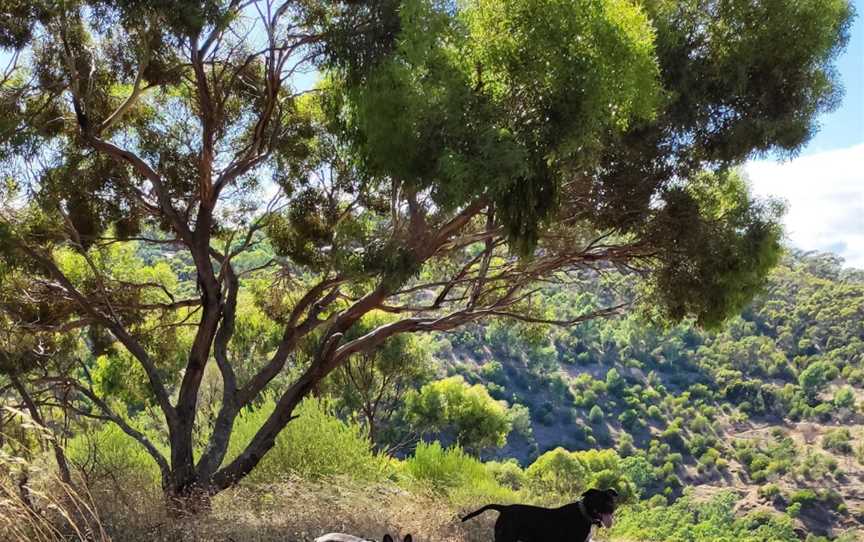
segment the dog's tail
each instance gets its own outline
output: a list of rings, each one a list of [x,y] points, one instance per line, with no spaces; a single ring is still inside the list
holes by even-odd
[[[507,507],[504,505],[491,504],[483,507],[462,517],[460,521],[464,522],[468,520],[489,510],[493,510],[501,512]]]

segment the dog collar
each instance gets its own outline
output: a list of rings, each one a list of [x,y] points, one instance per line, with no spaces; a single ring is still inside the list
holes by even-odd
[[[578,502],[578,508],[583,517],[589,521],[591,525],[599,524],[599,521],[588,513],[588,512],[583,500]]]

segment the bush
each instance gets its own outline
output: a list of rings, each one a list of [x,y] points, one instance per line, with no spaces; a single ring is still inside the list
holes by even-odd
[[[836,408],[844,408],[853,409],[855,406],[855,397],[852,389],[850,386],[846,386],[838,389],[833,396],[833,402]]]
[[[431,443],[419,442],[413,454],[402,463],[402,472],[408,475],[412,481],[422,483],[437,491],[447,491],[467,484],[491,479],[491,475],[481,461],[469,455],[460,446],[455,446],[444,449],[439,442],[435,441]]]
[[[527,476],[525,472],[513,458],[503,462],[490,461],[485,464],[487,470],[499,485],[515,490],[520,490],[527,483]]]
[[[844,428],[828,429],[822,439],[822,447],[827,450],[834,451],[846,455],[851,454],[853,450],[851,441],[852,439],[850,431]]]
[[[346,475],[359,480],[373,480],[385,476],[388,468],[388,458],[372,450],[370,442],[359,425],[345,422],[332,415],[326,402],[307,398],[294,411],[298,418],[289,423],[277,438],[274,446],[246,478],[251,483],[272,482],[292,473],[311,479],[337,475]],[[269,398],[262,407],[242,413],[236,421],[226,463],[235,457],[251,439],[256,431],[275,407],[274,401]]]
[[[594,405],[591,409],[589,413],[589,419],[592,423],[596,424],[602,422],[604,418],[604,414],[602,409],[598,406]]]
[[[485,448],[503,446],[512,427],[511,415],[508,408],[491,397],[484,386],[478,384],[470,386],[460,377],[452,377],[425,384],[419,391],[410,391],[405,398],[405,416],[410,425],[422,434],[446,434],[452,437],[454,441],[469,450],[479,451]]]
[[[157,464],[139,443],[124,433],[119,427],[112,422],[81,432],[67,442],[66,453],[69,462],[83,472],[91,483],[111,482],[127,487],[155,489],[159,487],[161,476]],[[159,440],[152,439],[155,443]]]
[[[669,505],[664,504],[662,496],[655,496],[647,503],[640,503],[617,516],[611,539],[623,540],[742,542],[798,542],[793,523],[781,515],[766,513],[750,514],[741,518],[736,517],[734,508],[738,497],[730,492],[721,494],[706,502],[697,502],[686,496]]]
[[[540,496],[551,495],[558,500],[571,501],[579,497],[582,492],[590,487],[607,488],[615,488],[625,501],[630,499],[637,493],[634,485],[627,477],[620,458],[614,450],[594,450],[571,452],[559,447],[542,455],[526,469],[529,487],[533,495]]]
[[[763,486],[758,489],[758,493],[759,497],[766,500],[773,501],[777,497],[781,495],[781,491],[779,487],[775,484],[768,484]]]
[[[527,468],[526,472],[533,493],[549,493],[557,495],[578,495],[586,488],[590,478],[588,467],[578,456],[560,447],[543,454]]]
[[[506,478],[515,474],[515,468],[500,466],[489,468],[480,461],[464,452],[458,445],[445,449],[438,441],[431,443],[419,443],[414,454],[402,463],[401,472],[407,475],[409,483],[446,496],[456,505],[462,505],[479,501],[491,501],[504,502],[516,500],[514,489],[500,485],[494,475],[496,470]]]
[[[796,502],[792,504],[786,508],[786,512],[789,516],[793,518],[797,518],[801,513],[802,505]]]

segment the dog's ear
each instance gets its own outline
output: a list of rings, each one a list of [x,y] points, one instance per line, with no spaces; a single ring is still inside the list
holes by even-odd
[[[592,488],[585,491],[582,495],[582,497],[586,499],[590,499],[596,496],[601,493],[600,491],[594,488]]]
[[[403,540],[403,542],[412,542],[412,538],[411,534],[406,534]]]
[[[606,490],[607,494],[614,499],[617,499],[619,496],[619,492],[612,488],[610,488]]]
[[[393,542],[393,541],[392,537],[388,534],[385,534],[383,538],[382,542]]]

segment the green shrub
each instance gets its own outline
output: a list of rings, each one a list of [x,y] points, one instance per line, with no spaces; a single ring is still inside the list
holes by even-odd
[[[822,439],[822,447],[827,450],[834,451],[843,454],[851,454],[853,450],[852,445],[852,437],[850,431],[845,428],[828,429]]]
[[[525,470],[533,493],[552,493],[558,495],[577,495],[586,488],[590,479],[588,466],[575,454],[559,447],[543,454]]]
[[[444,449],[438,441],[431,443],[419,443],[413,455],[405,460],[401,466],[401,472],[407,476],[409,484],[447,496],[451,502],[459,507],[467,503],[486,502],[505,502],[517,500],[512,488],[501,485],[494,476],[495,467],[490,469],[480,461],[466,453],[458,446]],[[505,467],[508,476],[515,474],[515,469]]]
[[[626,499],[630,499],[636,492],[633,484],[626,476],[620,458],[614,450],[593,450],[572,452],[560,447],[545,453],[526,469],[529,487],[533,495],[553,495],[560,500],[573,500],[589,487],[614,488]]]
[[[836,408],[844,408],[853,409],[855,406],[855,398],[853,390],[849,385],[836,390],[833,397],[833,402]]]
[[[786,508],[786,512],[791,518],[796,518],[800,515],[802,507],[801,503],[796,502],[792,504]]]
[[[161,476],[157,464],[139,443],[127,435],[114,423],[107,423],[100,426],[80,432],[66,443],[66,455],[70,463],[86,473],[90,482],[112,482],[128,487],[145,487],[155,489],[159,487]],[[156,439],[150,439],[157,443]]]
[[[759,497],[768,500],[773,500],[777,497],[781,495],[781,491],[779,487],[775,484],[768,484],[763,486],[758,489],[758,493]]]
[[[469,455],[459,445],[444,449],[439,441],[430,443],[420,442],[415,449],[414,454],[406,459],[402,465],[402,472],[408,475],[413,481],[424,484],[437,491],[446,491],[469,483],[492,479],[492,474],[488,471],[481,461]]]
[[[486,469],[501,486],[516,490],[520,489],[527,483],[527,476],[525,472],[513,458],[502,462],[492,461],[485,463]]]
[[[602,422],[604,418],[604,414],[602,409],[598,405],[594,405],[591,409],[589,413],[589,419],[592,423],[596,424]]]
[[[296,419],[289,423],[277,438],[274,446],[245,479],[252,483],[271,482],[292,473],[312,479],[336,475],[345,475],[360,480],[371,480],[386,476],[389,462],[386,457],[373,451],[368,439],[359,425],[345,422],[331,414],[327,403],[314,399],[306,399],[295,410]],[[235,422],[234,431],[226,462],[235,457],[251,439],[257,430],[276,406],[271,398],[254,411],[245,411]]]
[[[611,533],[612,540],[743,542],[798,542],[792,521],[783,515],[762,512],[739,518],[735,513],[736,495],[730,492],[721,494],[707,502],[697,502],[686,496],[669,505],[664,504],[662,496],[656,496],[646,503],[640,503],[622,510],[616,517],[615,525]]]

